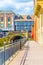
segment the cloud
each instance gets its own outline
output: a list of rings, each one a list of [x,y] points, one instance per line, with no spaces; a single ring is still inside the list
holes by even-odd
[[[6,0],[0,0],[0,9],[5,10],[10,10],[10,9],[17,13],[18,14],[33,14],[33,8],[34,4],[33,6],[33,1],[26,0],[28,1],[24,0],[8,0],[10,1]],[[21,1],[22,1],[22,2],[21,3]],[[25,1],[26,1],[26,2],[25,3]],[[31,11],[32,11],[32,12],[31,13]]]

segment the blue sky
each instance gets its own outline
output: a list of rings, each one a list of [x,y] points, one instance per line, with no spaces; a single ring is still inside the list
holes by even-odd
[[[32,15],[34,11],[34,6],[33,1],[35,0],[0,0],[0,10],[12,10],[17,14],[28,14]]]

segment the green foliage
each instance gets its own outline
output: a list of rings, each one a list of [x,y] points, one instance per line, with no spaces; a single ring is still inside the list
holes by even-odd
[[[7,46],[8,43],[10,38],[9,36],[8,36],[4,38],[0,38],[0,46],[3,46],[5,41]]]
[[[4,38],[0,38],[0,46],[1,48],[4,44],[4,42],[6,42],[6,46],[7,45],[9,41],[12,37],[13,35],[14,37],[14,33],[9,33],[9,35],[8,36]]]

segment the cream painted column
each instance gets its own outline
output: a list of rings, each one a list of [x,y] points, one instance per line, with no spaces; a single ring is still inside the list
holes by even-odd
[[[38,35],[39,37],[38,32],[38,27],[39,19],[36,15],[37,21],[36,19],[37,24],[36,33],[36,37],[38,43]]]
[[[12,30],[14,30],[14,14],[12,14]]]
[[[41,44],[41,14],[40,14],[38,22],[38,43]]]
[[[5,17],[4,16],[5,23],[5,29],[6,27],[6,14],[4,15]]]
[[[43,45],[43,14],[42,12],[41,23],[41,42]]]
[[[37,19],[37,31],[36,29],[37,37],[37,43],[39,40],[39,21],[40,23],[38,16]]]
[[[35,28],[36,16],[34,18],[34,40],[35,38],[35,31],[36,29]]]

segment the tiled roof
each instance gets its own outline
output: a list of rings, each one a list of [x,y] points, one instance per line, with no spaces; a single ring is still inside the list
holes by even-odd
[[[34,16],[26,15],[19,15],[23,18],[18,19],[20,18],[15,19],[15,21],[30,21],[34,20],[33,17]],[[28,18],[27,19],[27,17],[28,17]]]

